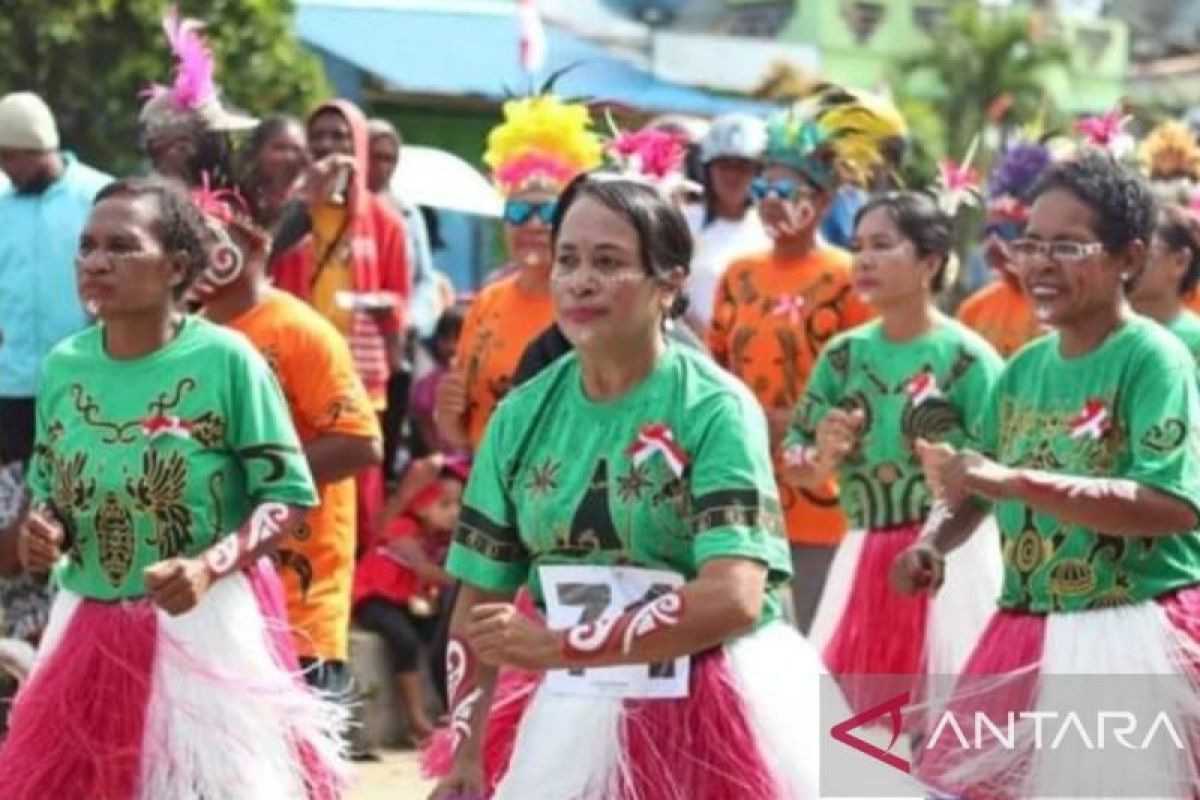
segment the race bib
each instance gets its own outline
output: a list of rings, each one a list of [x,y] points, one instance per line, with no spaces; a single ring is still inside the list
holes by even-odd
[[[539,568],[549,628],[559,630],[621,614],[664,593],[680,588],[684,583],[683,576],[669,571],[632,567],[582,566],[544,566]],[[547,672],[545,686],[547,691],[560,694],[600,696],[633,699],[680,698],[688,695],[690,658],[682,656],[665,663],[552,670]]]

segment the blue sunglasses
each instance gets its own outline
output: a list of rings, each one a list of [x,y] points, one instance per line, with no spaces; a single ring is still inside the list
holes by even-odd
[[[785,201],[795,198],[800,192],[800,186],[794,181],[785,179],[770,181],[763,177],[757,177],[751,182],[750,191],[752,197],[755,202],[760,202],[772,194]]]
[[[542,222],[547,225],[552,224],[557,206],[557,201],[531,202],[519,200],[508,200],[504,209],[504,222],[514,226],[522,226],[536,216]]]

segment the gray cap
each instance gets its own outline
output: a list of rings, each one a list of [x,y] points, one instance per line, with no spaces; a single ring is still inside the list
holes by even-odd
[[[766,127],[764,121],[750,114],[735,113],[721,116],[715,119],[701,143],[701,156],[704,163],[720,158],[739,158],[757,161],[763,157],[767,143]]]

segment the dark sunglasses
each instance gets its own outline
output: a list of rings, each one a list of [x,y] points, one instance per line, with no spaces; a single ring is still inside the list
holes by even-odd
[[[794,198],[800,194],[800,187],[795,181],[784,179],[771,181],[763,177],[757,177],[751,182],[750,189],[751,196],[755,202],[759,202],[772,195],[786,201]]]
[[[540,221],[547,225],[552,224],[557,206],[557,201],[531,202],[519,200],[511,200],[506,203],[504,210],[504,221],[508,224],[515,226],[524,225],[536,216]]]

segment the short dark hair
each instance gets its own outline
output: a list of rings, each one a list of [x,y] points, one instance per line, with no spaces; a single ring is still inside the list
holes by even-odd
[[[1091,209],[1096,219],[1095,234],[1108,252],[1114,253],[1122,250],[1135,240],[1149,243],[1155,227],[1156,205],[1150,185],[1142,176],[1122,165],[1106,152],[1090,147],[1076,157],[1052,164],[1039,177],[1027,197],[1030,203],[1049,191],[1058,190],[1068,192]]]
[[[1181,280],[1179,290],[1181,296],[1192,294],[1200,280],[1200,221],[1190,212],[1178,204],[1169,204],[1162,207],[1155,233],[1171,251],[1189,250],[1190,256],[1188,267]]]
[[[953,221],[932,196],[924,192],[906,191],[894,191],[873,195],[857,212],[853,221],[856,230],[865,215],[877,209],[884,210],[903,237],[912,243],[919,257],[937,256],[939,260],[939,266],[931,282],[932,292],[942,292],[948,280],[948,266],[951,261],[954,239]]]
[[[552,223],[552,242],[556,247],[565,216],[573,204],[583,197],[594,199],[630,223],[637,233],[639,251],[646,271],[650,276],[663,277],[677,267],[689,272],[693,251],[693,241],[686,219],[674,203],[648,183],[607,173],[585,173],[572,181],[560,195]],[[671,311],[671,316],[681,316],[686,309],[686,297],[680,292]]]
[[[435,341],[443,338],[450,337],[457,339],[461,333],[465,318],[465,311],[461,306],[453,305],[444,310],[438,317],[433,330],[431,340]]]
[[[185,270],[183,281],[174,288],[175,299],[181,299],[195,279],[208,267],[207,230],[203,215],[185,191],[175,182],[156,177],[133,177],[118,180],[108,185],[97,194],[94,205],[111,198],[154,198],[159,212],[159,219],[155,228],[160,245],[166,253],[181,256]]]

